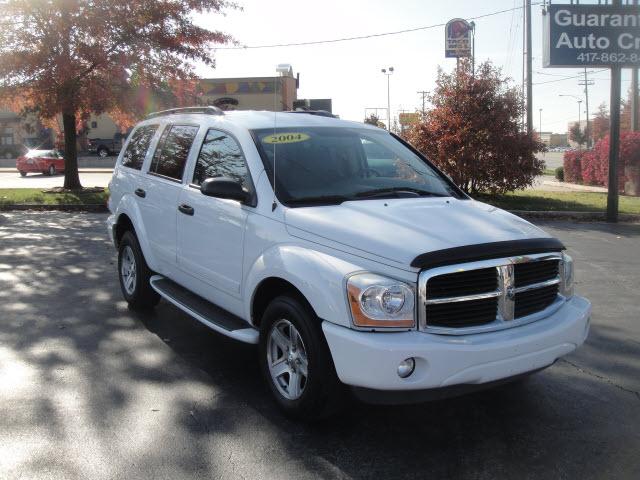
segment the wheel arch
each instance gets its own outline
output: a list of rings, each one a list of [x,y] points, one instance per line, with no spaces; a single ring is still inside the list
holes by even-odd
[[[272,299],[284,293],[289,293],[303,300],[318,318],[349,327],[350,319],[344,285],[344,279],[348,273],[360,270],[359,267],[324,253],[300,246],[284,245],[280,244],[271,248],[258,257],[249,270],[245,280],[244,292],[246,317],[254,326],[259,326],[264,310]]]
[[[116,220],[113,227],[114,240],[117,248],[121,238],[127,230],[132,231],[138,240],[141,249],[147,263],[152,270],[157,271],[157,264],[151,250],[143,223],[140,216],[139,208],[130,195],[124,195],[120,201],[116,214]]]

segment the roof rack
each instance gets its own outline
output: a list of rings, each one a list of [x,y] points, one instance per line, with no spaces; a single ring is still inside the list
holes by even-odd
[[[218,115],[224,115],[224,111],[217,107],[213,106],[199,106],[197,107],[189,107],[175,108],[151,113],[146,116],[147,119],[163,116],[185,113],[186,114],[195,114]]]
[[[338,118],[339,117],[325,110],[304,110],[300,109],[300,110],[287,111],[286,113],[308,114],[312,115],[328,117],[334,118]]]

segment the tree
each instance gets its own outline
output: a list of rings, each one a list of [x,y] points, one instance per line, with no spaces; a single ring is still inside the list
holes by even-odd
[[[79,120],[89,112],[130,113],[136,106],[136,92],[161,90],[173,82],[194,80],[193,60],[214,67],[213,48],[215,44],[233,41],[231,37],[221,32],[197,26],[193,21],[200,13],[221,13],[227,8],[235,8],[235,4],[220,0],[104,0],[98,2],[87,0],[6,0],[0,3],[0,18],[9,19],[0,30],[0,96],[15,100],[22,108],[36,110],[43,119],[51,119],[62,114],[65,149],[65,188],[81,188],[78,174],[76,138]]]
[[[489,61],[477,67],[474,76],[467,61],[451,74],[439,70],[436,87],[429,99],[432,106],[407,133],[407,139],[439,167],[451,176],[455,183],[468,192],[473,193],[480,191],[503,192],[531,185],[535,176],[542,174],[544,162],[536,158],[536,152],[544,151],[545,147],[536,136],[522,132],[519,124],[524,109],[518,89],[508,86],[509,79],[502,77],[501,72]]]
[[[382,122],[381,122],[379,118],[375,113],[371,113],[366,119],[365,117],[364,123],[376,126],[380,128],[386,128],[386,125]]]
[[[591,122],[592,137],[594,142],[596,142],[607,136],[609,134],[610,126],[610,119],[605,103],[602,103],[598,108],[598,110]]]
[[[576,123],[572,124],[569,130],[569,139],[574,142],[581,146],[586,143],[587,139],[587,132],[581,128],[579,122],[574,122]]]

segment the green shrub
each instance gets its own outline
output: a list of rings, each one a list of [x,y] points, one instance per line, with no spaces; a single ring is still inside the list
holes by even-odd
[[[564,167],[562,166],[555,168],[555,177],[558,181],[563,182],[564,180]]]

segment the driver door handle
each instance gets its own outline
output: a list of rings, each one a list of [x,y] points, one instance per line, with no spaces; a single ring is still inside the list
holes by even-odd
[[[193,216],[195,212],[194,208],[190,206],[185,204],[182,204],[178,206],[178,210],[182,213],[186,215]]]

